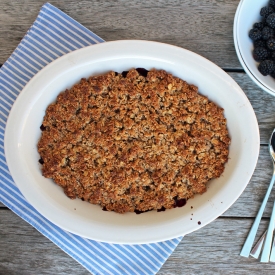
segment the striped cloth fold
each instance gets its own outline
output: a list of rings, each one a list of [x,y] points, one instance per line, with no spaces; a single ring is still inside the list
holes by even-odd
[[[49,221],[41,215],[26,201],[13,181],[6,163],[4,148],[4,138],[5,128],[10,109],[20,92],[30,79],[46,65],[62,55],[80,48],[105,41],[58,9],[47,2],[41,9],[37,18],[20,43],[10,57],[0,69],[0,91],[1,95],[0,108],[1,112],[0,137],[0,159],[1,163],[0,172],[0,201],[44,235],[77,261],[93,274],[156,274],[159,269],[171,254],[182,238],[181,237],[163,242],[140,245],[123,245],[104,243],[86,239],[63,230]]]

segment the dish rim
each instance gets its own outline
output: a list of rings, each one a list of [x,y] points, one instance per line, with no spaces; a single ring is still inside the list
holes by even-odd
[[[7,125],[5,133],[5,153],[7,152],[9,141],[10,127],[11,127],[9,122],[13,116],[14,110],[16,110],[17,106],[20,102],[21,98],[24,97],[24,91],[28,90],[32,84],[34,80],[42,75],[47,70],[53,66],[58,62],[61,62],[67,58],[76,55],[80,52],[88,48],[103,47],[100,45],[109,45],[119,43],[135,43],[161,45],[165,47],[169,48],[169,50],[184,51],[192,55],[194,55],[205,62],[209,65],[213,66],[217,70],[228,80],[233,81],[235,84],[243,94],[245,96],[243,91],[233,79],[220,68],[216,65],[210,61],[199,55],[195,53],[182,48],[167,44],[163,43],[150,41],[140,40],[117,40],[119,41],[106,42],[99,44],[80,49],[62,56],[46,66],[33,77],[30,81],[24,88],[17,98],[11,109],[10,114],[8,118]],[[253,109],[250,104],[250,106],[254,114],[253,118],[256,123],[257,136],[255,144],[258,144],[258,150],[255,149],[256,153],[255,154],[256,156],[254,161],[252,170],[251,175],[247,181],[247,182],[231,202],[232,203],[221,211],[218,216],[215,215],[209,219],[207,223],[203,224],[204,226],[214,220],[220,215],[228,209],[239,197],[242,193],[246,187],[255,169],[259,153],[259,130],[257,120]],[[148,241],[150,242],[163,241],[165,240],[182,236],[182,233],[164,238],[158,238]],[[11,163],[10,154],[6,153],[6,157],[9,168]],[[138,241],[130,242],[128,241],[129,244],[148,243],[147,241]],[[76,234],[83,236],[80,234],[73,232],[62,226],[58,225],[62,228]],[[197,228],[189,232],[186,232],[185,235],[198,229],[203,226],[199,226]],[[27,196],[23,193],[19,187],[18,187],[25,197],[29,200]],[[114,243],[126,243],[123,241],[121,242],[117,241]],[[107,241],[100,239],[94,239],[100,241]],[[38,211],[44,216],[46,216],[40,211]],[[246,97],[245,97],[248,102],[250,103]],[[90,236],[85,236],[83,237],[89,237]],[[11,174],[13,173],[11,170]]]

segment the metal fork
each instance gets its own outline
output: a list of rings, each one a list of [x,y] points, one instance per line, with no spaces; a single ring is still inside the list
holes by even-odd
[[[254,241],[260,222],[265,208],[272,189],[274,184],[275,178],[275,129],[274,129],[269,140],[269,150],[271,157],[273,161],[273,174],[270,183],[263,201],[261,206],[256,217],[248,235],[248,236],[241,251],[240,255],[245,257],[249,257],[250,252],[252,248]]]
[[[275,200],[274,203],[273,208],[270,220],[269,225],[266,236],[264,244],[264,246],[261,257],[261,262],[269,262],[271,249],[272,243],[273,234],[275,222]]]
[[[275,262],[275,238],[274,238],[271,252],[270,258],[270,262]]]
[[[250,255],[255,258],[258,259],[261,253],[263,244],[264,244],[265,238],[267,233],[267,229],[255,245],[253,249],[251,250]]]

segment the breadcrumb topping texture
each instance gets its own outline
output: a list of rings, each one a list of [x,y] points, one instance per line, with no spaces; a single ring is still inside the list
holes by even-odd
[[[198,88],[162,70],[152,70],[145,74],[141,74],[135,68],[126,73],[119,74],[112,71],[104,75],[93,76],[88,79],[81,79],[80,83],[58,95],[56,102],[48,106],[41,128],[42,135],[38,143],[38,151],[42,160],[42,172],[44,177],[53,179],[55,183],[62,187],[66,195],[71,199],[80,198],[93,204],[97,204],[106,210],[122,213],[128,212],[167,209],[175,207],[175,199],[190,199],[196,194],[206,193],[206,185],[211,179],[220,177],[224,170],[224,166],[228,159],[230,140],[223,111],[224,110],[198,93]]]

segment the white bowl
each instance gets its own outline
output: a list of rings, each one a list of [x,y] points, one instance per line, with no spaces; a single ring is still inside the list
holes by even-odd
[[[255,61],[252,55],[252,52],[254,48],[252,40],[249,38],[248,34],[254,23],[261,21],[260,11],[262,7],[266,6],[269,1],[265,0],[252,1],[250,0],[242,0],[239,4],[238,8],[235,15],[233,33],[234,31],[234,41],[236,52],[240,62],[243,67],[245,71],[254,82],[261,88],[270,94],[274,96],[275,94],[275,79],[270,76],[264,76],[259,72],[258,68],[259,62]]]
[[[231,77],[213,63],[196,54],[178,47],[154,42],[142,41],[116,41],[91,46],[68,54],[58,59],[44,68],[31,80],[20,94],[15,103],[8,119],[5,137],[5,152],[8,165],[13,178],[18,187],[26,198],[41,214],[60,227],[75,234],[96,240],[115,243],[145,243],[161,241],[187,234],[204,226],[215,219],[230,207],[241,194],[248,183],[254,171],[259,152],[259,134],[257,121],[253,110],[247,98],[241,89]],[[138,215],[134,213],[120,214],[102,211],[99,206],[89,204],[78,199],[72,200],[65,196],[62,189],[51,180],[43,177],[38,164],[39,157],[36,146],[41,134],[40,128],[47,106],[54,101],[57,95],[77,82],[83,77],[106,72],[110,70],[121,72],[136,67],[163,69],[199,87],[200,93],[206,95],[213,101],[223,108],[228,122],[228,127],[232,142],[230,146],[229,160],[221,177],[212,181],[206,193],[189,200],[184,207],[160,212],[152,211]]]

